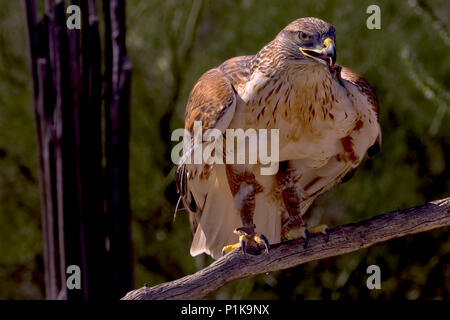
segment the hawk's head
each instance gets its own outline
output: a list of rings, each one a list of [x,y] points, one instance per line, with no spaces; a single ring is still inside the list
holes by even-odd
[[[336,31],[334,27],[326,22],[317,18],[309,17],[295,20],[288,25],[279,33],[275,39],[278,48],[284,52],[283,56],[288,59],[292,59],[301,64],[320,63],[329,66],[333,66],[336,60],[335,35]]]

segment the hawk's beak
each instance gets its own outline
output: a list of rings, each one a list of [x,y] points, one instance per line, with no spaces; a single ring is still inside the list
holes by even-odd
[[[332,66],[333,66],[336,60],[336,49],[333,40],[330,38],[326,38],[323,43],[323,49],[319,50],[302,48],[301,47],[299,48],[302,53],[306,56],[310,57],[314,59],[320,59],[326,62],[327,65]]]

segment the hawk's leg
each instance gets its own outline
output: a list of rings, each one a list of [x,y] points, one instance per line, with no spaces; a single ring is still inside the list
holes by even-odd
[[[288,161],[280,162],[277,178],[278,183],[281,188],[282,198],[289,215],[288,219],[282,227],[281,233],[282,240],[290,240],[299,238],[303,238],[305,242],[305,247],[307,246],[310,234],[325,234],[327,242],[329,239],[329,231],[328,226],[324,224],[312,227],[313,228],[308,229],[302,218],[300,204],[302,200],[302,191],[296,180],[298,175],[295,173],[295,169],[291,168]]]
[[[246,253],[257,253],[264,249],[268,253],[269,244],[265,236],[255,232],[255,226],[253,222],[253,219],[255,207],[255,197],[256,193],[261,192],[261,187],[257,182],[253,174],[243,165],[227,165],[226,169],[227,173],[227,176],[231,191],[235,201],[235,208],[239,211],[243,226],[234,230],[234,233],[239,235],[239,243],[232,245],[225,246],[222,251],[223,255],[239,247]]]
[[[309,239],[309,231],[302,218],[302,216],[300,204],[302,200],[302,192],[301,188],[297,182],[297,176],[295,173],[295,169],[291,168],[288,161],[284,161],[279,163],[279,169],[276,178],[281,190],[282,198],[289,216],[288,220],[282,225],[281,236],[282,240],[289,240],[303,238],[305,242],[305,247],[307,246]]]

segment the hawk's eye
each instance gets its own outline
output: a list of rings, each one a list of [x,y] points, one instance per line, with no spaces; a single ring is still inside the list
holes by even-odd
[[[304,32],[300,31],[299,34],[299,38],[304,41],[310,41],[312,38],[312,36]]]

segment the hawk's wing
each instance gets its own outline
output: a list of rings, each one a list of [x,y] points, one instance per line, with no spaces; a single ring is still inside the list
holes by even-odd
[[[201,121],[203,132],[208,129],[215,128],[224,131],[228,126],[234,114],[236,97],[234,89],[231,83],[228,79],[219,69],[215,68],[205,73],[197,82],[189,95],[185,116],[185,128],[191,132],[193,131],[194,121]]]
[[[230,123],[234,115],[236,104],[236,96],[235,91],[230,81],[223,73],[220,69],[216,68],[205,73],[198,81],[190,93],[186,109],[185,118],[185,129],[189,131],[193,138],[194,122],[200,121],[203,133],[209,129],[218,129],[223,133]],[[210,169],[201,165],[186,165],[186,157],[190,157],[194,150],[192,147],[183,155],[184,163],[180,163],[177,172],[177,187],[184,205],[190,213],[191,226],[194,233],[196,230],[206,198],[209,184],[214,177],[210,177],[205,171]]]
[[[236,242],[236,236],[233,231],[239,223],[240,219],[234,207],[234,201],[227,180],[224,165],[190,164],[181,162],[177,170],[177,188],[184,205],[190,213],[191,226],[194,236],[191,248],[191,255],[196,255],[205,252],[216,258],[221,254],[221,244]],[[207,129],[215,128],[224,133],[230,124],[234,116],[237,102],[236,90],[246,83],[248,79],[248,62],[251,56],[234,57],[226,61],[220,66],[205,73],[198,81],[190,93],[186,109],[185,120],[185,129],[193,133],[195,121],[201,121],[201,127],[204,134]],[[187,153],[191,153],[195,150],[191,148]]]
[[[342,66],[341,73],[341,78],[345,81],[356,87],[361,94],[367,98],[368,105],[369,111],[375,112],[377,123],[379,120],[379,105],[377,97],[374,89],[365,79],[355,72],[348,68]],[[379,130],[375,143],[369,148],[368,152],[370,156],[379,151],[381,144],[381,130]]]

